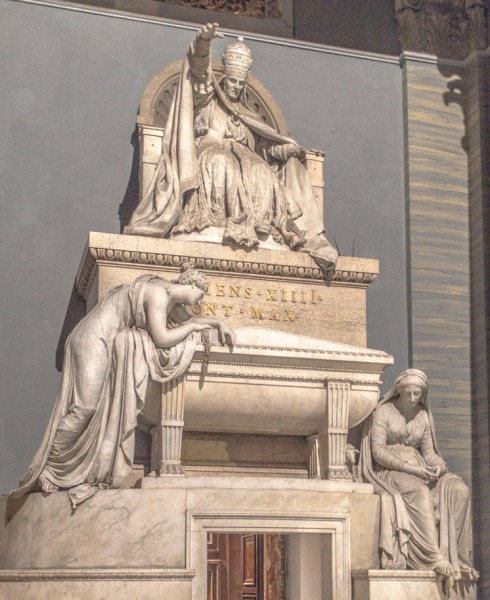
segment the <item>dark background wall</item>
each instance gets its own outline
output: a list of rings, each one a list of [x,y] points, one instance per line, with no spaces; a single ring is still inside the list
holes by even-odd
[[[394,6],[394,0],[295,0],[294,5],[294,38],[305,40],[313,42],[388,54],[400,54],[400,48]]]
[[[118,210],[127,189],[133,154],[131,142],[139,100],[149,79],[165,65],[182,58],[195,32],[195,27],[160,21],[149,22],[115,15],[109,16],[9,0],[1,0],[2,37],[0,41],[1,70],[0,179],[1,184],[0,233],[1,344],[0,355],[0,492],[7,492],[16,484],[40,444],[55,398],[60,377],[55,367],[56,350],[80,257],[89,230],[119,232]],[[381,276],[368,291],[368,342],[371,347],[385,350],[395,355],[396,365],[384,377],[386,382],[407,365],[407,338],[401,70],[396,60],[302,45],[257,37],[247,40],[254,54],[254,74],[269,88],[283,110],[293,134],[303,146],[325,150],[325,207],[328,237],[337,241],[342,253],[380,259]],[[217,59],[230,37],[216,43],[215,54]]]

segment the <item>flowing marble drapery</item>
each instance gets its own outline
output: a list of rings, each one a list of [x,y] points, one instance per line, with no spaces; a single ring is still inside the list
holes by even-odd
[[[223,91],[209,65],[209,42],[197,36],[182,66],[179,83],[171,105],[164,133],[162,155],[150,184],[124,233],[164,237],[197,231],[214,226],[224,228],[223,240],[247,247],[258,245],[260,235],[272,235],[275,240],[291,248],[307,251],[325,271],[335,267],[338,254],[325,238],[323,223],[306,169],[296,156],[301,150],[293,139],[280,134],[260,119],[257,114],[246,106],[244,91],[239,102],[232,102]]]
[[[455,572],[455,579],[460,579],[462,571],[474,573],[471,569],[472,536],[469,489],[458,475],[446,473],[434,482],[426,483],[414,475],[402,471],[404,463],[433,467],[445,464],[438,450],[433,419],[429,404],[427,386],[424,391],[421,402],[424,408],[408,423],[393,404],[397,394],[397,384],[408,375],[426,376],[421,372],[410,368],[398,377],[392,389],[382,399],[364,427],[360,459],[360,470],[364,481],[372,483],[381,500],[380,537],[381,567],[388,569],[403,569],[408,568],[424,570],[432,569],[443,560],[449,561]]]
[[[104,487],[119,487],[129,473],[132,467],[137,416],[143,408],[149,377],[158,382],[168,381],[184,374],[193,358],[195,342],[192,336],[167,349],[157,349],[148,331],[148,324],[143,298],[147,285],[160,286],[165,294],[169,283],[158,277],[145,275],[128,284],[115,288],[77,325],[67,340],[60,392],[43,441],[19,487],[12,494],[15,498],[38,488],[40,476],[52,486],[67,490],[74,507]],[[168,324],[172,326],[172,313]]]

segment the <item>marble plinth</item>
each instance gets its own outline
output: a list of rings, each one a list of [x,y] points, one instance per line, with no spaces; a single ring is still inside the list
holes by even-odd
[[[476,600],[476,585],[468,580],[462,580],[455,583],[449,594],[445,593],[442,581],[433,571],[399,570],[372,570],[353,572],[353,600],[404,600]]]
[[[102,490],[73,512],[66,492],[58,492],[48,496],[36,493],[17,501],[0,498],[0,598],[7,600],[38,600],[64,598],[72,600],[112,598],[192,600],[206,600],[207,573],[206,550],[208,532],[278,532],[304,535],[315,533],[325,537],[326,558],[332,563],[323,576],[330,579],[321,584],[332,588],[332,600],[347,600],[350,596],[350,570],[367,569],[376,564],[378,499],[369,485],[350,482],[256,478],[161,477],[159,489]]]
[[[77,291],[86,301],[88,311],[115,286],[130,282],[140,275],[150,273],[176,280],[182,264],[191,260],[206,274],[210,282],[209,291],[199,306],[193,307],[194,314],[222,319],[232,327],[261,327],[359,346],[366,346],[366,288],[378,276],[378,260],[340,256],[336,272],[325,276],[310,256],[303,252],[263,248],[252,250],[235,249],[218,243],[173,239],[165,239],[91,232],[81,261],[76,280]]]

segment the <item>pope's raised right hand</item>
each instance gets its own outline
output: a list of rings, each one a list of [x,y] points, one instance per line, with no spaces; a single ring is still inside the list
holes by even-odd
[[[218,31],[219,23],[208,23],[203,26],[199,32],[199,37],[205,40],[209,41],[215,38],[220,38],[224,37],[222,33]]]

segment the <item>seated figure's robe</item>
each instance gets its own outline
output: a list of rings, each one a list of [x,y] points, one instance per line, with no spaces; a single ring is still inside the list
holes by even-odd
[[[460,579],[462,571],[471,572],[472,533],[469,489],[460,477],[452,473],[446,473],[433,482],[426,483],[414,475],[404,472],[403,467],[405,463],[420,466],[436,467],[445,463],[439,452],[436,441],[433,419],[426,390],[421,401],[423,408],[412,420],[407,421],[392,403],[397,381],[394,386],[379,402],[374,412],[365,424],[360,455],[360,470],[364,481],[373,484],[375,492],[380,494],[380,537],[379,541],[381,566],[386,569],[410,569],[432,570],[442,561],[449,561],[455,572],[455,579]],[[407,370],[398,379],[406,373],[419,372],[415,370]]]
[[[224,228],[223,240],[247,247],[258,245],[258,234],[272,235],[275,240],[291,248],[307,251],[327,271],[335,266],[337,251],[325,240],[323,223],[306,169],[296,157],[289,155],[292,147],[298,148],[294,140],[280,134],[266,124],[244,104],[244,91],[240,102],[232,102],[227,98],[213,74],[209,64],[209,43],[198,37],[193,43],[183,64],[180,80],[170,110],[164,135],[162,156],[148,188],[124,233],[164,237],[196,231],[215,226]]]

